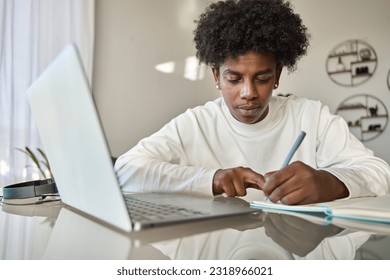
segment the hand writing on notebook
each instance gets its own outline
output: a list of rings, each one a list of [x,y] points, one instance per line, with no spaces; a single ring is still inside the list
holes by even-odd
[[[262,189],[271,202],[275,202],[280,201],[285,204],[306,204],[330,201],[348,196],[348,191],[344,184],[338,179],[327,171],[317,170],[299,161],[297,161],[279,170],[280,171],[269,172],[264,175],[265,182]]]
[[[213,191],[214,195],[225,193],[228,197],[239,196],[245,196],[247,192],[246,189],[251,188],[262,190],[269,200],[273,202],[280,201],[285,204],[306,204],[330,201],[348,196],[348,192],[343,183],[334,176],[326,171],[321,170],[317,170],[299,161],[297,161],[277,171],[268,172],[264,176],[255,172],[249,168],[239,167],[228,169],[221,169],[216,172],[213,181]]]

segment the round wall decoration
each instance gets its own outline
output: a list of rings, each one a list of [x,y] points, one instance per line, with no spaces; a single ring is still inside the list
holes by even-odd
[[[326,70],[330,79],[338,85],[351,87],[361,84],[371,78],[375,71],[377,66],[377,56],[375,51],[372,46],[365,42],[360,40],[347,40],[334,47],[328,56],[326,64]]]
[[[387,84],[390,91],[390,69],[387,76]]]
[[[336,114],[342,116],[346,121],[352,134],[353,134],[362,141],[368,141],[373,139],[380,135],[386,128],[388,121],[388,112],[383,102],[374,96],[366,94],[359,94],[350,97],[344,100],[337,109]]]

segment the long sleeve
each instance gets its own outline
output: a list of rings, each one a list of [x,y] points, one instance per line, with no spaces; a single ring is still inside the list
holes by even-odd
[[[196,129],[196,123],[193,123],[184,116],[173,120],[156,133],[142,140],[132,149],[125,154],[118,158],[115,167],[121,185],[124,191],[135,192],[178,192],[187,193],[193,195],[201,195],[212,196],[212,182],[216,169],[204,166],[188,161],[188,155],[198,153],[200,162],[202,155],[203,137],[198,129]],[[188,144],[187,138],[198,139],[197,144],[195,140]]]
[[[322,107],[321,114],[322,121],[319,125],[318,133],[317,160],[319,167],[331,173],[340,179],[346,185],[350,192],[350,197],[354,197],[382,195],[390,192],[390,169],[388,164],[380,158],[374,156],[373,152],[367,148],[355,137],[350,133],[347,125],[341,117],[330,114],[327,107]]]

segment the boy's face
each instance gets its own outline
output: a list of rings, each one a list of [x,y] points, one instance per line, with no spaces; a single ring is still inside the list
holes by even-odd
[[[273,54],[269,53],[261,53],[249,52],[236,58],[228,58],[219,68],[219,76],[215,68],[212,68],[214,77],[216,84],[220,86],[224,100],[234,118],[243,123],[253,124],[258,122],[265,118],[268,112],[268,106],[275,84],[278,85],[282,67],[278,67]]]

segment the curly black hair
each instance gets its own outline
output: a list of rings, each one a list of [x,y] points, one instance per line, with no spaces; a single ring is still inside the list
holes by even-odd
[[[309,35],[306,26],[304,26],[299,15],[293,12],[290,2],[282,0],[227,0],[213,3],[207,7],[204,13],[194,22],[198,25],[194,31],[194,40],[196,47],[196,55],[200,62],[214,67],[218,70],[220,66],[229,57],[233,58],[251,51],[259,53],[269,52],[273,53],[277,62],[292,71],[296,70],[296,63],[302,56],[306,54],[309,43]]]

